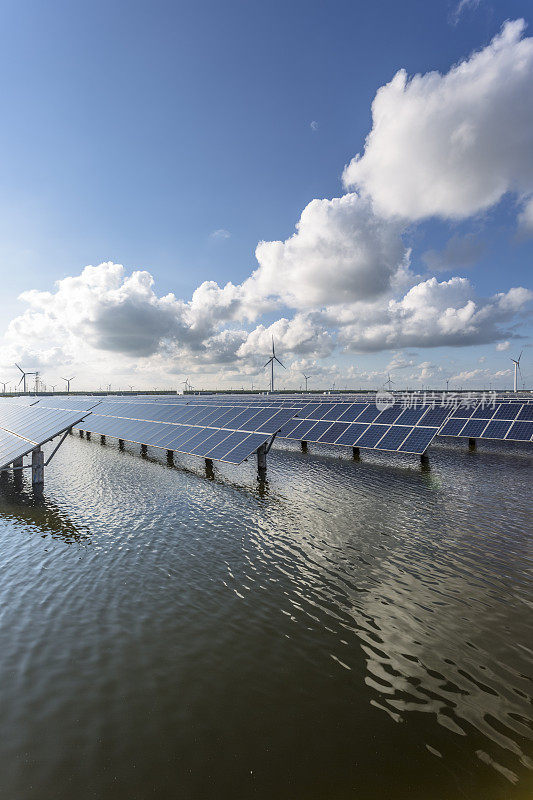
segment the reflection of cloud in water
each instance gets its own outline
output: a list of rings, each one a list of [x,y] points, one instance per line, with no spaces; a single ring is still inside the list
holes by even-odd
[[[36,492],[25,482],[18,485],[16,479],[4,476],[0,481],[0,517],[8,521],[13,521],[21,526],[23,530],[30,532],[37,530],[54,538],[70,544],[76,542],[80,544],[89,543],[90,539],[88,528],[83,528],[75,525],[62,508],[58,507],[45,493]]]

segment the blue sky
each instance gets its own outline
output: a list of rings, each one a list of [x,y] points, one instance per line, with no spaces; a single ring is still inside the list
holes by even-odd
[[[204,281],[242,285],[258,265],[254,255],[257,242],[287,241],[306,206],[314,199],[342,197],[347,191],[367,192],[375,205],[379,200],[370,178],[351,187],[341,181],[344,168],[363,148],[373,125],[371,107],[376,92],[404,68],[409,76],[437,70],[442,73],[489,45],[507,19],[533,23],[530,2],[465,2],[460,10],[455,2],[204,2],[48,2],[0,2],[2,41],[0,53],[4,123],[0,130],[0,270],[2,275],[0,365],[8,381],[13,356],[37,365],[50,380],[70,368],[88,385],[98,377],[119,374],[118,383],[171,385],[191,371],[199,385],[250,383],[260,366],[251,353],[252,345],[262,349],[271,333],[277,333],[287,361],[296,365],[287,380],[296,386],[300,368],[313,370],[317,381],[379,386],[392,363],[398,383],[441,384],[445,378],[475,370],[479,372],[461,383],[507,385],[508,357],[524,347],[524,374],[533,376],[526,301],[517,304],[517,317],[503,320],[500,339],[493,333],[442,346],[431,336],[422,348],[404,338],[390,338],[391,346],[345,352],[349,335],[331,345],[311,345],[323,325],[336,337],[336,325],[315,316],[329,301],[325,296],[305,308],[305,324],[316,326],[305,341],[268,326],[301,312],[301,306],[282,297],[275,305],[264,300],[252,319],[245,308],[219,316],[199,347],[184,328],[205,325],[189,317],[161,323],[151,316],[167,292],[186,302]],[[409,254],[410,271],[422,280],[467,277],[480,299],[518,287],[529,287],[533,238],[516,221],[533,188],[513,178],[499,199],[452,219],[449,211],[410,216],[399,232]],[[138,325],[153,329],[151,343],[131,347],[113,324],[115,302],[117,326],[126,316],[129,292],[111,288],[109,319],[96,321],[94,311],[77,330],[74,321],[49,334],[60,307],[44,309],[42,298],[28,310],[27,292],[55,292],[54,282],[80,275],[85,265],[123,264],[126,276],[139,269],[151,273],[156,300],[136,288],[136,322],[127,321],[125,337]],[[254,330],[262,330],[211,360],[204,354],[214,333]],[[532,169],[533,152],[523,145],[524,172]],[[139,290],[150,305],[149,319],[140,307]],[[454,251],[466,252],[465,263],[454,263]],[[502,127],[498,144],[506,148],[506,130]],[[90,344],[90,353],[75,344],[77,339]],[[486,143],[488,160],[495,145]]]

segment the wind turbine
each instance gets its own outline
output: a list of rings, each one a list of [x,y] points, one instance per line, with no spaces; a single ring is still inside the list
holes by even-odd
[[[385,381],[385,385],[387,385],[390,392],[391,389],[391,385],[394,384],[394,380],[393,382],[392,380],[389,372],[387,381]]]
[[[7,383],[5,382],[0,382],[2,384],[3,388],[3,394],[7,393],[6,392],[6,387]]]
[[[70,391],[70,382],[77,376],[73,376],[70,378],[66,378],[62,377],[62,379],[66,382],[67,386],[67,395]]]
[[[514,364],[514,392],[516,393],[518,390],[518,371],[522,377],[520,366],[520,361],[524,350],[522,350],[518,359],[510,359]]]
[[[311,376],[308,376],[302,373],[303,376],[305,380],[305,390],[307,393],[308,385],[308,380],[309,380]]]
[[[51,385],[52,393],[55,393],[55,389],[56,385]]]
[[[23,383],[23,391],[25,394],[27,390],[26,381],[26,377],[29,375],[33,375],[38,376],[38,372],[25,372],[16,362],[15,365],[19,370],[22,374],[22,378],[20,380],[18,385],[20,386],[20,383]]]
[[[272,336],[272,354],[265,364],[263,368],[266,368],[270,363],[271,369],[271,392],[275,391],[274,390],[274,361],[277,361],[285,370],[286,368],[282,363],[277,357],[275,352],[274,340]]]

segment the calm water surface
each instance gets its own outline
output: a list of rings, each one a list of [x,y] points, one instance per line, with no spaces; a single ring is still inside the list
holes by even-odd
[[[455,800],[459,798],[524,800],[533,797],[533,635],[531,455],[525,448],[491,445],[470,454],[462,445],[444,443],[431,448],[431,470],[423,471],[414,457],[366,456],[357,464],[345,452],[317,448],[305,455],[289,445],[270,451],[268,484],[256,484],[253,461],[239,468],[215,467],[215,480],[206,478],[202,462],[180,458],[171,468],[152,450],[148,456],[70,437],[49,467],[43,497],[35,497],[26,481],[18,488],[11,478],[0,483],[0,797],[10,800],[104,800],[266,798],[294,800]]]

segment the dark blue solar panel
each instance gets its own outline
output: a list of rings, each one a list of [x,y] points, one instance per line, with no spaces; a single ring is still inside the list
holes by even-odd
[[[488,425],[483,434],[483,439],[504,439],[512,424],[510,421],[496,420],[492,420]]]
[[[190,454],[198,455],[202,455],[206,452],[208,452],[221,443],[228,437],[229,433],[227,430],[223,430],[213,431],[213,429],[206,429],[210,435],[206,436],[203,440],[198,442],[194,447],[190,447],[190,440],[187,444],[187,449]]]
[[[325,410],[325,413],[321,414],[320,417],[322,420],[326,420],[337,421],[346,409],[346,404],[344,403],[334,404],[334,406],[328,410]]]
[[[357,419],[358,422],[367,422],[369,423],[374,421],[377,416],[381,413],[379,409],[374,405],[368,405],[367,407],[361,414]]]
[[[427,407],[421,406],[421,407],[405,409],[396,420],[396,424],[414,426],[419,421],[423,414],[427,412]]]
[[[412,428],[400,426],[392,426],[379,442],[379,449],[396,451],[411,431]]]
[[[533,404],[523,405],[517,417],[517,421],[533,421]]]
[[[356,423],[352,423],[344,433],[339,436],[335,443],[339,445],[354,446],[357,441],[360,437],[367,429],[369,426],[366,424]]]
[[[348,423],[340,422],[334,422],[323,435],[319,438],[318,442],[329,443],[334,443],[340,435],[348,429],[349,425]]]
[[[226,453],[220,460],[236,464],[240,463],[257,450],[257,448],[265,442],[265,436],[259,433],[255,433],[251,434],[246,434],[246,438],[239,442],[238,445]]]
[[[496,405],[489,403],[481,403],[474,411],[470,419],[479,419],[490,420],[493,416],[496,410]]]
[[[384,410],[376,417],[375,422],[378,424],[391,424],[395,422],[402,412],[402,406],[398,404],[388,408]]]
[[[316,421],[310,420],[306,420],[297,425],[296,427],[287,438],[292,438],[300,440],[305,440],[307,432],[316,424]]]
[[[458,408],[452,413],[452,418],[456,418],[456,417],[465,419],[469,419],[475,409],[472,407],[466,407],[465,405],[459,404]]]
[[[348,407],[339,418],[339,421],[353,422],[357,419],[362,412],[368,405],[365,403],[355,403],[348,406]]]
[[[250,435],[244,432],[234,432],[229,434],[227,438],[207,451],[205,454],[206,457],[220,460],[241,443]]]
[[[301,424],[302,420],[298,419],[293,419],[284,425],[279,435],[282,438],[292,438],[292,434],[296,427]]]
[[[310,441],[318,441],[323,434],[331,427],[332,423],[325,421],[318,421],[308,432],[306,438]]]
[[[448,420],[440,430],[439,433],[441,435],[458,436],[460,432],[464,426],[466,421],[463,419],[455,419],[451,418],[453,419]]]
[[[496,411],[492,419],[514,420],[517,416],[521,409],[521,405],[516,403],[502,403]]]
[[[533,422],[521,422],[517,421],[512,424],[506,438],[507,440],[530,441],[533,435]]]
[[[387,431],[389,426],[385,425],[370,425],[366,431],[357,441],[357,446],[365,448],[373,448]]]
[[[451,407],[436,407],[434,408],[429,408],[421,420],[419,424],[426,427],[440,427],[447,418],[451,411]]]
[[[416,427],[398,449],[399,452],[405,452],[417,454],[421,454],[424,453],[436,434],[435,428]]]
[[[487,425],[487,420],[483,419],[470,419],[466,423],[461,431],[461,436],[469,437],[473,437],[480,436]]]

